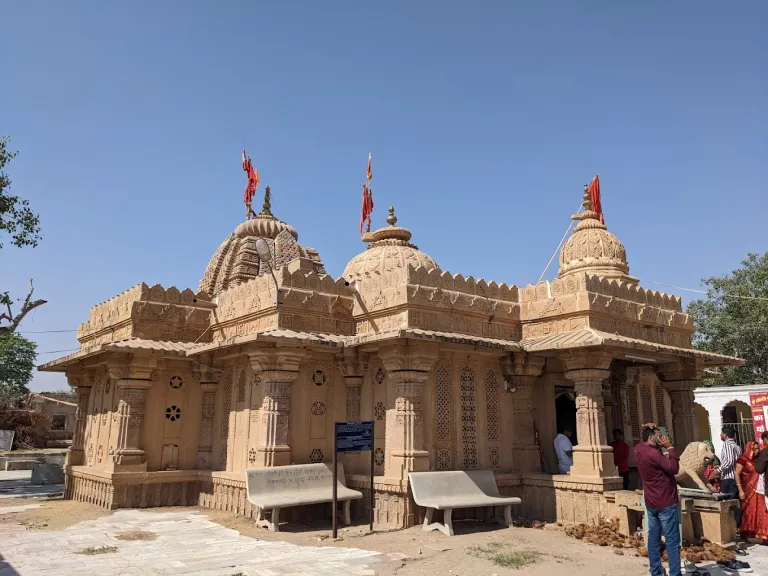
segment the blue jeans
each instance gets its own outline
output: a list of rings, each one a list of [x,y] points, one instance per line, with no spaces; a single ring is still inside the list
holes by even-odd
[[[650,564],[650,576],[660,576],[664,574],[661,563],[661,536],[664,535],[668,557],[669,569],[669,576],[681,576],[680,543],[680,533],[678,509],[679,505],[675,504],[659,510],[647,508],[648,520],[648,556]]]

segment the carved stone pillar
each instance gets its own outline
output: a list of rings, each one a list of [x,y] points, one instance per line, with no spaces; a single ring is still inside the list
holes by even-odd
[[[213,433],[215,412],[215,403],[218,375],[220,371],[212,369],[200,369],[198,373],[202,395],[201,408],[201,421],[196,462],[197,469],[211,469],[213,461],[212,456],[214,437]]]
[[[291,464],[291,449],[289,443],[289,426],[291,406],[291,385],[298,377],[300,364],[303,357],[302,352],[276,349],[248,353],[255,373],[259,371],[264,388],[264,395],[261,410],[259,437],[259,442],[256,451],[255,467],[271,467]]]
[[[151,375],[156,365],[156,359],[149,357],[132,358],[128,365],[108,365],[109,376],[114,379],[118,392],[118,400],[113,419],[114,440],[110,442],[110,467],[113,471],[117,468],[141,471],[146,471],[147,464],[143,444],[143,425],[147,393],[152,384]]]
[[[117,381],[119,396],[117,411],[117,437],[114,451],[112,455],[112,462],[115,466],[146,469],[146,462],[142,439],[142,432],[147,392],[152,384],[151,380],[122,378]]]
[[[610,376],[609,370],[611,357],[603,354],[567,354],[562,358],[567,368],[565,376],[574,382],[576,396],[578,445],[574,447],[573,464],[569,474],[577,476],[615,477],[616,469],[613,460],[612,448],[607,444],[606,421],[603,393],[603,381]]]
[[[541,454],[534,435],[534,413],[532,400],[536,381],[541,375],[546,359],[520,353],[509,355],[501,360],[501,366],[506,380],[510,383],[513,400],[512,405],[513,433],[510,439],[512,446],[514,467],[524,472],[541,472]]]
[[[65,467],[82,465],[85,463],[84,452],[84,440],[87,421],[88,404],[92,387],[94,383],[93,375],[78,372],[67,374],[69,385],[75,389],[77,396],[77,405],[73,438],[72,444],[67,454],[65,462]]]
[[[395,408],[387,410],[386,420],[385,461],[385,478],[405,479],[410,471],[429,471],[429,452],[424,449],[423,394],[423,384],[428,380],[431,370],[438,358],[437,346],[417,345],[419,346],[396,345],[382,348],[379,352],[384,368],[396,384],[396,393]]]
[[[607,437],[610,441],[612,437],[612,429],[614,425],[616,411],[618,408],[612,393],[612,387],[610,378],[602,382],[602,391],[604,406],[605,424]]]
[[[699,386],[704,367],[699,363],[673,363],[657,367],[656,371],[663,386],[670,394],[672,418],[673,420],[670,432],[673,436],[672,440],[678,449],[678,454],[682,452],[689,443],[695,441],[698,437],[694,397],[694,389]]]
[[[683,451],[686,446],[697,439],[697,427],[694,397],[694,390],[701,382],[694,380],[664,382],[664,387],[670,394],[672,416],[673,420],[672,427],[673,440],[679,448],[679,452]]]
[[[355,350],[351,349],[345,349],[344,358],[337,364],[342,374],[346,390],[346,419],[349,421],[360,421],[361,390],[367,365],[367,357],[357,354]]]

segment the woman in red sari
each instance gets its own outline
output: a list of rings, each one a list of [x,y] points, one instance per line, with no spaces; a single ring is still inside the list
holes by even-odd
[[[742,512],[741,533],[742,539],[754,538],[763,540],[763,544],[768,544],[768,513],[766,509],[765,494],[758,492],[759,474],[755,471],[754,463],[759,451],[759,445],[755,442],[748,442],[741,457],[737,460],[735,471],[736,482],[738,486]]]

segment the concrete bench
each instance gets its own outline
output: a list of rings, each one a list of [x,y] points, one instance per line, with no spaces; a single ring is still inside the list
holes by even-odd
[[[259,513],[256,522],[258,526],[266,527],[273,532],[279,532],[279,514],[281,508],[332,502],[333,480],[332,470],[326,464],[306,464],[253,469],[246,469],[247,496],[250,503],[258,507]],[[344,503],[342,521],[348,525],[351,524],[350,511],[351,500],[362,499],[362,493],[346,487],[343,465],[338,463],[337,500]],[[264,514],[271,509],[271,517],[268,521]],[[337,515],[337,509],[332,512]]]
[[[409,479],[411,488],[416,504],[425,508],[426,513],[423,525],[423,531],[438,530],[449,536],[454,535],[451,517],[453,509],[483,507],[491,506],[503,508],[503,516],[496,516],[495,521],[508,527],[512,524],[511,505],[522,503],[518,497],[501,497],[492,470],[475,470],[470,471],[410,472]],[[443,510],[444,523],[432,523],[433,510]]]

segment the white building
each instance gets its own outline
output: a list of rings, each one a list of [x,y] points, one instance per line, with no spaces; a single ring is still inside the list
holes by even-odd
[[[720,454],[722,443],[720,439],[720,433],[723,426],[727,424],[733,426],[737,432],[737,440],[742,447],[747,442],[755,439],[750,398],[750,394],[759,393],[768,393],[768,384],[742,386],[701,387],[694,390],[699,439],[703,440],[708,439],[712,441],[716,454]]]

